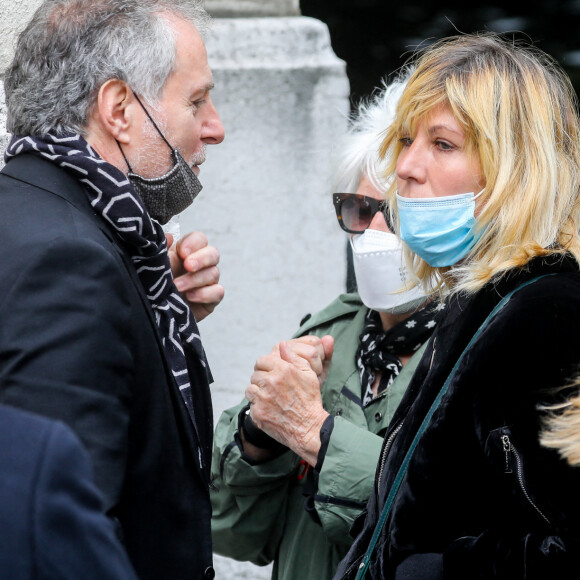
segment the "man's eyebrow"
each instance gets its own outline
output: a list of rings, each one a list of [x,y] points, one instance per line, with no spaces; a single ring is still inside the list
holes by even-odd
[[[215,84],[213,80],[207,82],[203,85],[195,89],[195,93],[202,92],[208,92],[215,88]]]
[[[189,99],[194,100],[201,98],[205,98],[205,96],[215,87],[213,80],[212,80],[193,88],[189,94]]]

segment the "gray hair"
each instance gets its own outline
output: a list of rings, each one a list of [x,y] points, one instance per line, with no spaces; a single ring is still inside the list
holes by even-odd
[[[354,193],[357,189],[361,179],[364,174],[379,191],[385,191],[388,185],[385,173],[386,160],[380,159],[379,149],[387,129],[394,120],[397,103],[411,74],[409,70],[404,72],[389,85],[384,79],[381,87],[368,99],[362,101],[351,116],[348,130],[338,143],[333,158],[333,173],[332,192]]]
[[[85,135],[88,118],[101,86],[109,79],[121,79],[153,105],[158,102],[167,79],[175,66],[176,52],[175,34],[166,16],[170,13],[192,23],[203,37],[211,20],[199,0],[45,0],[19,37],[14,58],[6,72],[4,81],[8,113],[7,130],[18,135],[43,135],[50,131],[59,134],[72,131]]]

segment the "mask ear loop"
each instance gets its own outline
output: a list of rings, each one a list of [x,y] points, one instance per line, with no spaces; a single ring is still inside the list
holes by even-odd
[[[133,173],[133,171],[126,156],[127,155],[125,155],[120,143],[116,140],[115,140],[127,165],[129,173]]]
[[[140,105],[158,133],[170,149],[172,152],[173,148],[158,127],[153,118],[138,96],[134,91],[133,93],[134,97]],[[116,141],[118,146],[127,165],[129,172],[134,173],[131,166],[119,142]]]
[[[173,148],[158,127],[153,118],[147,109],[139,98],[137,94],[133,92],[135,98],[142,108],[153,125],[157,131],[164,141],[173,152]]]

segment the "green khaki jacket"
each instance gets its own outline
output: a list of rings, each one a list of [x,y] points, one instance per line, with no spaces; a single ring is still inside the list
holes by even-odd
[[[335,339],[334,352],[322,393],[324,408],[335,417],[334,426],[318,480],[318,488],[314,495],[314,508],[321,523],[317,523],[305,510],[304,484],[307,478],[299,478],[305,466],[297,455],[289,451],[270,461],[252,465],[244,459],[237,441],[238,414],[247,401],[223,413],[216,427],[212,465],[212,474],[216,489],[211,495],[213,509],[212,528],[215,553],[264,566],[274,561],[272,580],[330,579],[353,540],[349,533],[352,523],[365,506],[372,488],[383,435],[425,348],[426,343],[416,352],[386,393],[372,402],[365,409],[361,408],[361,387],[355,357],[367,310],[357,294],[343,294],[323,310],[309,318],[294,336],[331,334]]]

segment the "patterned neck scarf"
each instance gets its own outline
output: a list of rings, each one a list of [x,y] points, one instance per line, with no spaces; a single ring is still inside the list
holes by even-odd
[[[42,137],[25,137],[13,136],[5,154],[5,161],[21,153],[31,153],[56,164],[73,176],[81,183],[95,212],[111,225],[129,253],[137,273],[154,313],[162,341],[165,356],[193,422],[193,408],[191,386],[183,344],[190,344],[207,373],[208,381],[212,380],[195,319],[173,283],[166,241],[162,227],[150,218],[142,202],[125,175],[120,170],[103,160],[80,135],[71,133],[59,136],[48,134]]]
[[[417,351],[430,336],[437,322],[438,307],[427,306],[385,332],[378,312],[373,310],[368,311],[356,356],[357,367],[360,375],[362,400],[363,406],[368,405],[375,397],[372,387],[378,372],[382,372],[378,390],[378,396],[385,392],[399,374],[403,366],[399,358],[403,355],[410,355]]]

